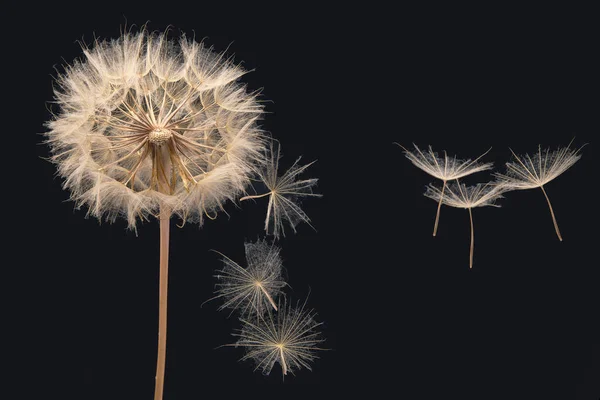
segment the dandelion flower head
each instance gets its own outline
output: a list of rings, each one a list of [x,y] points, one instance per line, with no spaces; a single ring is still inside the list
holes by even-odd
[[[55,103],[59,109],[47,124],[46,137],[51,149],[51,158],[77,206],[87,206],[89,215],[112,221],[121,216],[127,219],[130,228],[135,228],[137,221],[159,213],[160,207],[165,207],[185,221],[202,223],[205,217],[213,218],[227,200],[234,201],[244,193],[253,170],[262,162],[264,142],[262,133],[256,122],[262,111],[256,92],[251,94],[239,80],[245,72],[239,65],[199,43],[183,36],[178,40],[167,39],[167,34],[151,33],[144,30],[136,34],[124,32],[118,39],[98,41],[90,48],[83,46],[83,58],[66,67],[56,80]]]

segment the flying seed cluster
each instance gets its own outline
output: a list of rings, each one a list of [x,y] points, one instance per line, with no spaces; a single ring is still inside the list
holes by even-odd
[[[543,150],[538,145],[538,151],[531,156],[527,154],[519,156],[510,149],[514,160],[506,163],[507,170],[503,173],[494,173],[496,180],[469,186],[459,182],[459,178],[481,171],[491,169],[493,164],[489,163],[482,164],[477,162],[485,153],[474,160],[459,160],[455,157],[449,157],[445,151],[443,158],[431,149],[431,145],[426,152],[414,145],[415,150],[411,151],[396,143],[403,149],[406,156],[413,164],[430,175],[443,181],[443,186],[439,188],[433,184],[429,184],[424,195],[438,202],[438,206],[434,226],[433,236],[436,236],[441,204],[468,210],[471,224],[471,234],[469,266],[473,267],[474,231],[472,209],[476,207],[488,206],[501,207],[494,202],[503,197],[503,193],[510,191],[537,188],[541,189],[547,201],[557,236],[562,241],[562,236],[549,198],[543,186],[556,178],[568,169],[580,159],[579,149],[575,150],[570,148],[571,143],[566,147],[552,151],[548,149]],[[450,185],[446,185],[449,180],[456,180]]]
[[[306,303],[288,304],[282,291],[286,284],[282,277],[282,261],[280,255],[280,248],[263,240],[259,240],[253,243],[245,243],[245,251],[247,264],[246,269],[221,253],[223,268],[217,271],[216,298],[222,298],[224,302],[218,309],[232,308],[231,314],[237,310],[242,327],[233,335],[238,338],[237,342],[227,346],[244,347],[246,351],[241,360],[253,360],[255,364],[254,371],[261,370],[263,374],[269,375],[275,363],[279,364],[284,376],[302,368],[311,369],[310,363],[317,358],[316,352],[323,349],[318,346],[324,341],[318,328],[322,323],[315,321],[316,313],[312,310],[306,308]]]

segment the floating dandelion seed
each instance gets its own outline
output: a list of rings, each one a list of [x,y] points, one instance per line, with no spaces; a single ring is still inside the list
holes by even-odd
[[[579,153],[581,148],[575,150],[569,148],[572,142],[565,148],[560,148],[554,151],[547,150],[541,151],[541,144],[538,148],[538,152],[531,156],[528,153],[523,156],[518,156],[510,149],[516,161],[506,163],[507,169],[505,174],[495,174],[500,184],[511,190],[521,190],[537,188],[541,189],[547,201],[556,233],[560,241],[563,241],[550,200],[544,188],[544,185],[556,178],[568,169],[582,157]]]
[[[166,35],[153,34],[144,30],[137,34],[125,33],[117,40],[96,42],[93,48],[84,48],[84,59],[66,67],[64,72],[58,76],[54,99],[60,110],[48,124],[47,141],[51,149],[51,159],[57,166],[59,175],[64,178],[63,187],[70,190],[77,207],[88,206],[88,215],[113,221],[120,216],[126,217],[130,228],[134,229],[138,220],[160,216],[160,256],[159,335],[155,395],[155,400],[162,399],[164,382],[166,347],[169,222],[173,214],[185,221],[202,223],[205,216],[213,220],[227,200],[234,201],[243,194],[257,165],[263,163],[265,140],[255,121],[262,111],[256,93],[248,93],[238,79],[245,73],[243,69],[203,45],[182,37],[178,42],[167,40]]]
[[[257,171],[261,181],[265,184],[269,191],[263,194],[246,196],[241,198],[240,201],[259,198],[269,196],[269,200],[265,222],[265,230],[267,234],[272,233],[277,240],[281,235],[285,237],[284,228],[284,220],[292,227],[294,232],[296,232],[295,226],[301,221],[306,223],[314,229],[309,218],[303,210],[298,205],[300,198],[306,196],[320,197],[323,195],[314,193],[311,188],[315,186],[318,180],[314,178],[310,179],[296,181],[297,177],[316,161],[303,166],[298,165],[300,158],[297,159],[289,170],[280,177],[278,177],[278,165],[280,157],[280,146],[277,146],[276,153],[271,142],[270,153],[270,159],[265,168]]]
[[[310,363],[317,358],[316,351],[325,349],[318,347],[324,341],[318,328],[322,324],[315,321],[316,313],[312,310],[305,310],[305,303],[301,306],[293,307],[284,303],[276,315],[269,309],[266,315],[262,315],[257,319],[241,318],[243,326],[239,333],[234,335],[240,338],[233,346],[241,346],[246,348],[246,354],[241,360],[253,359],[256,364],[254,371],[261,369],[263,374],[269,375],[276,361],[280,365],[284,376],[289,372],[293,374],[294,370],[304,367],[311,371]]]
[[[472,213],[471,209],[477,207],[488,206],[501,207],[495,203],[496,200],[503,197],[502,194],[507,189],[501,185],[497,185],[489,183],[483,184],[477,184],[473,186],[467,186],[459,182],[447,186],[446,193],[431,184],[427,186],[425,196],[437,201],[441,201],[445,204],[452,207],[468,209],[470,220],[471,234],[470,251],[469,266],[471,269],[473,265],[474,245],[474,229]]]
[[[429,150],[425,152],[418,148],[416,144],[413,144],[416,150],[411,152],[398,143],[394,142],[403,149],[406,156],[413,164],[425,172],[434,177],[443,181],[443,184],[439,198],[435,221],[433,231],[433,236],[436,236],[438,225],[441,206],[448,181],[455,180],[477,172],[492,169],[493,163],[477,163],[481,158],[491,150],[491,148],[474,160],[460,160],[455,157],[449,157],[444,150],[444,157],[439,157],[437,153],[432,150],[430,145]]]
[[[210,299],[223,298],[224,302],[218,310],[229,308],[233,310],[240,310],[243,315],[254,313],[262,314],[267,309],[272,307],[277,311],[277,307],[274,301],[281,292],[281,290],[286,284],[282,277],[282,262],[280,254],[280,248],[269,244],[262,239],[254,243],[245,243],[245,250],[248,267],[244,268],[222,253],[223,269],[217,271],[216,277],[221,281],[216,285],[217,296]]]

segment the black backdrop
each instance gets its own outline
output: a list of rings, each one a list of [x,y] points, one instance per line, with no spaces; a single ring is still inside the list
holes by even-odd
[[[171,242],[166,400],[194,398],[219,385],[222,391],[242,389],[255,393],[247,384],[321,384],[374,392],[392,389],[396,398],[481,398],[597,399],[600,394],[600,359],[595,222],[594,136],[598,133],[597,65],[585,11],[513,10],[501,16],[485,11],[440,9],[391,11],[382,9],[273,9],[257,15],[233,8],[214,10],[200,4],[184,10],[141,8],[77,13],[69,9],[39,10],[36,18],[14,11],[14,21],[25,45],[17,46],[15,60],[28,66],[27,88],[19,87],[28,112],[14,124],[35,151],[34,183],[26,182],[31,221],[18,223],[34,248],[25,252],[23,269],[33,296],[22,304],[35,304],[33,339],[42,376],[53,377],[46,387],[60,398],[149,399],[153,392],[157,325],[158,223],[143,223],[135,234],[121,221],[111,225],[84,218],[85,210],[76,211],[54,175],[54,166],[40,158],[49,155],[38,134],[50,117],[46,103],[52,99],[52,68],[82,55],[77,40],[117,37],[121,27],[149,23],[149,29],[162,30],[171,24],[173,38],[184,32],[236,57],[251,72],[243,78],[251,90],[261,88],[268,113],[260,124],[282,142],[285,167],[301,154],[304,161],[318,160],[305,175],[318,178],[321,198],[303,203],[317,230],[302,225],[280,243],[293,299],[306,299],[317,310],[330,351],[322,352],[312,371],[302,370],[282,381],[278,366],[268,378],[239,361],[241,349],[215,347],[235,340],[230,334],[239,323],[217,309],[217,301],[199,306],[212,295],[218,250],[243,262],[243,242],[261,237],[265,202],[249,203],[203,225],[177,228],[173,220]],[[430,237],[436,204],[421,194],[431,179],[412,165],[392,142],[413,143],[472,158],[493,147],[485,157],[500,169],[510,156],[509,146],[519,153],[536,151],[538,145],[556,147],[570,143],[578,147],[586,143],[581,160],[547,187],[565,242],[557,241],[543,194],[538,190],[510,192],[500,202],[502,208],[475,208],[475,269],[468,270],[469,223],[467,211],[443,207],[437,238]],[[487,171],[465,180],[470,183],[491,179]]]

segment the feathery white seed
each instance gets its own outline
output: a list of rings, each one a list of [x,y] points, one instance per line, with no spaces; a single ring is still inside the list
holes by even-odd
[[[256,318],[250,318],[244,317],[240,319],[243,325],[242,329],[235,335],[239,338],[235,346],[245,347],[246,353],[240,360],[253,360],[255,364],[255,371],[260,370],[265,375],[269,375],[276,361],[281,367],[282,374],[286,375],[302,368],[311,369],[311,362],[318,358],[317,351],[327,350],[319,346],[324,340],[319,328],[322,323],[315,320],[316,314],[313,310],[305,310],[305,304],[289,305],[284,300],[276,314],[270,309],[264,314],[260,315]]]
[[[300,199],[304,197],[319,197],[323,195],[313,192],[313,188],[317,183],[318,179],[314,178],[298,180],[298,176],[317,161],[301,166],[299,165],[300,157],[294,163],[286,172],[279,176],[280,145],[275,151],[273,141],[269,149],[269,157],[263,168],[256,172],[269,191],[260,195],[244,196],[241,200],[269,197],[265,222],[265,230],[267,234],[272,234],[276,240],[285,235],[284,227],[286,222],[296,233],[296,225],[301,222],[305,222],[314,229],[309,217],[299,206]]]
[[[239,311],[242,315],[251,314],[261,314],[267,309],[271,308],[278,310],[275,301],[282,292],[281,290],[286,284],[282,276],[282,270],[283,266],[280,254],[280,248],[263,240],[258,240],[254,243],[250,242],[245,243],[245,248],[247,267],[242,267],[224,254],[222,260],[223,266],[216,276],[219,281],[215,286],[217,295],[211,299],[221,298],[225,301],[218,309],[222,310],[228,308]]]

